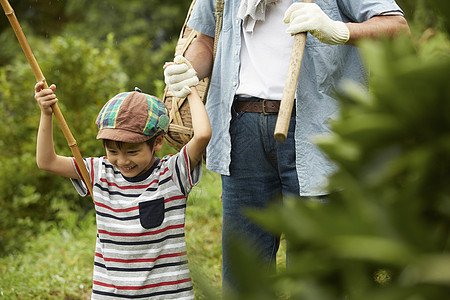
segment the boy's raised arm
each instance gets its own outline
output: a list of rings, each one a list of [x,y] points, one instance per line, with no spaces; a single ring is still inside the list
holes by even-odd
[[[195,87],[191,87],[191,93],[187,96],[189,102],[193,128],[194,132],[193,138],[189,141],[187,145],[188,149],[188,154],[190,159],[191,165],[191,172],[195,166],[202,161],[203,154],[210,140],[212,132],[210,122],[204,105]]]
[[[73,165],[71,157],[65,157],[56,154],[53,141],[53,119],[51,106],[58,101],[54,93],[56,86],[54,85],[50,86],[49,89],[43,89],[43,82],[38,82],[35,87],[35,98],[39,105],[41,110],[41,115],[37,138],[36,159],[37,164],[40,169],[62,176],[71,178],[78,179],[79,177]]]
[[[187,97],[189,103],[194,134],[192,139],[187,144],[189,157],[192,171],[195,166],[202,161],[203,154],[208,144],[211,137],[211,125],[204,105],[195,86],[199,83],[195,70],[187,59],[180,55],[175,57],[174,62],[166,63],[164,67],[165,82],[174,94],[175,96],[180,98]]]

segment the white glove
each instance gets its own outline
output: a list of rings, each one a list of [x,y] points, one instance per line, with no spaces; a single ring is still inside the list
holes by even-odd
[[[349,30],[343,22],[331,20],[316,3],[294,3],[285,11],[284,22],[287,23],[291,23],[286,32],[292,35],[302,32],[308,31],[321,42],[332,45],[339,44],[345,44],[348,40],[350,36]]]
[[[180,55],[179,55],[174,58],[174,63],[167,63],[164,69],[165,82],[168,87],[176,97],[180,98],[184,98],[191,93],[190,86],[196,86],[199,82],[198,78],[195,71],[190,63],[187,59]]]

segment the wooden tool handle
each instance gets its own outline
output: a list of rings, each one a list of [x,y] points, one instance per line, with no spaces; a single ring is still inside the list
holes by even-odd
[[[10,15],[10,14],[14,13],[14,12],[11,6],[7,0],[0,0],[0,3],[4,11],[6,16]]]
[[[274,138],[279,142],[284,142],[286,139],[293,107],[298,80],[306,42],[307,33],[297,33],[294,38],[293,48],[291,54],[286,82],[284,88],[274,134]],[[305,3],[313,3],[313,0],[304,0]]]

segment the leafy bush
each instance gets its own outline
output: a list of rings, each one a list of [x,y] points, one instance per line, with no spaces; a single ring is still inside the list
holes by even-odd
[[[0,251],[4,251],[18,245],[30,235],[35,234],[43,225],[42,221],[62,219],[72,211],[78,211],[81,217],[91,206],[90,200],[79,198],[66,179],[51,175],[38,169],[35,162],[36,135],[41,111],[33,98],[35,80],[30,67],[22,53],[11,64],[0,69],[0,189],[2,193],[0,197],[0,217],[2,221],[0,225]],[[95,140],[96,132],[95,119],[98,112],[105,102],[114,95],[123,90],[129,79],[120,66],[118,51],[114,47],[114,42],[110,37],[100,50],[80,39],[56,37],[47,43],[34,40],[35,54],[43,72],[47,77],[48,82],[57,84],[56,94],[60,100],[59,106],[74,136],[77,140],[81,151],[85,156],[104,155],[101,143]],[[55,147],[60,154],[71,155],[67,142],[55,123]]]
[[[39,0],[32,3],[11,3],[49,84],[56,83],[59,106],[84,156],[103,155],[102,144],[95,140],[97,130],[94,123],[96,115],[106,100],[120,91],[132,90],[136,85],[145,92],[161,97],[164,85],[161,79],[163,75],[162,64],[172,58],[177,37],[185,16],[189,3],[181,0],[159,1],[84,1],[74,0],[52,3]],[[19,246],[22,240],[48,227],[48,222],[61,220],[75,212],[81,217],[92,207],[90,200],[78,197],[67,180],[38,170],[35,163],[35,140],[40,112],[33,98],[34,77],[6,18],[0,19],[0,128],[0,204],[2,208],[0,212],[0,253]],[[71,155],[64,137],[55,124],[55,146],[59,154]],[[174,152],[166,145],[161,154]]]
[[[154,0],[143,1],[137,0],[124,1],[120,0],[95,1],[79,0],[55,1],[35,0],[33,1],[16,1],[11,3],[25,32],[46,40],[51,36],[59,36],[79,38],[96,47],[101,47],[109,35],[113,34],[116,48],[121,49],[118,53],[123,70],[133,79],[126,88],[129,90],[137,86],[146,91],[153,91],[158,88],[156,84],[162,77],[162,67],[165,61],[172,60],[177,39],[191,1],[177,0],[168,0],[164,1]],[[0,65],[8,64],[15,55],[20,50],[6,18],[2,16],[0,23]]]

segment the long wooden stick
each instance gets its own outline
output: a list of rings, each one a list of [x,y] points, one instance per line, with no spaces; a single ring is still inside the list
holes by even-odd
[[[35,58],[14,12],[8,0],[0,0],[3,9],[6,15],[23,50],[34,73],[37,82],[44,81],[44,88],[48,88],[48,85],[42,72]],[[57,104],[54,104],[52,107],[55,117],[64,135],[78,165],[83,179],[93,200],[93,193],[89,175],[78,147],[76,141],[73,136]]]
[[[286,82],[284,88],[274,134],[274,138],[279,142],[284,142],[286,139],[293,107],[298,80],[306,42],[307,33],[297,33],[294,38],[293,48],[291,54]],[[306,3],[313,3],[313,0],[302,0]]]

